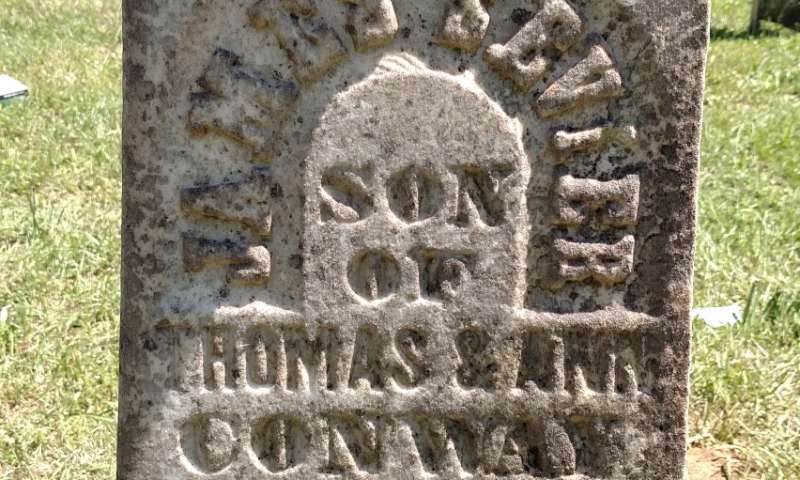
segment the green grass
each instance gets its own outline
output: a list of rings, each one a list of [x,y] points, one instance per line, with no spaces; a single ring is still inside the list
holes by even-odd
[[[800,263],[800,34],[773,25],[754,36],[748,35],[749,0],[726,0],[713,3],[712,42],[709,56],[700,188],[700,213],[695,282],[695,303],[699,305],[723,305],[735,302],[748,307],[745,320],[738,327],[715,330],[696,324],[694,341],[691,408],[693,444],[704,446],[728,445],[744,462],[745,477],[770,479],[800,479]]]
[[[114,469],[118,300],[120,169],[119,165],[121,30],[117,2],[107,1],[4,0],[0,18],[0,71],[12,74],[32,87],[31,98],[0,109],[0,305],[7,313],[0,317],[0,479],[43,479],[112,478]]]
[[[0,24],[0,71],[10,73],[32,86],[32,96],[23,102],[0,108],[0,457],[0,480],[112,478],[115,443],[120,174],[119,164],[121,39],[118,0],[4,0]],[[714,330],[696,325],[694,352],[691,443],[698,446],[731,448],[741,460],[747,478],[800,479],[800,244],[800,35],[772,26],[756,37],[746,34],[750,0],[723,0],[715,3],[705,116],[695,303],[699,305],[721,305],[735,302],[749,306],[745,321],[737,327]]]

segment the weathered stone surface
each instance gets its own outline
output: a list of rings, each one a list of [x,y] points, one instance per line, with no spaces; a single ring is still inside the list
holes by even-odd
[[[125,67],[123,277],[118,475],[119,479],[452,479],[456,478],[679,479],[684,477],[694,213],[708,5],[692,0],[573,0],[510,1],[310,0],[125,1]]]

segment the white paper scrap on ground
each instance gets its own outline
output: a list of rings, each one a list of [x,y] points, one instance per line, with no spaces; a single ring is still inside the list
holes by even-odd
[[[8,75],[0,74],[0,100],[4,100],[28,94],[28,87]]]
[[[703,307],[693,309],[691,313],[692,318],[698,318],[710,327],[715,328],[736,324],[742,319],[742,308],[738,305],[733,305],[718,307]]]

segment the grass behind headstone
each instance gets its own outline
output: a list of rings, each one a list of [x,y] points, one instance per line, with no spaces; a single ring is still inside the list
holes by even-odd
[[[768,23],[755,37],[747,33],[749,0],[723,0],[713,3],[712,38],[708,69],[701,167],[699,226],[695,282],[695,303],[700,306],[723,305],[735,302],[747,307],[744,321],[736,327],[713,330],[699,323],[695,325],[691,407],[692,443],[707,447],[723,445],[744,463],[739,465],[743,478],[786,479],[800,478],[800,310],[800,34]]]
[[[4,0],[0,17],[0,68],[31,87],[30,97],[0,110],[0,308],[8,307],[0,326],[0,479],[113,478],[114,465],[118,300],[120,169],[119,165],[121,37],[118,1]]]

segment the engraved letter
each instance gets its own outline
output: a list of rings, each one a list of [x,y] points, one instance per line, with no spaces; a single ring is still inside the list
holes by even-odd
[[[583,25],[579,17],[570,5],[564,0],[543,0],[543,8],[504,45],[498,44],[491,45],[486,51],[484,56],[487,63],[499,73],[512,80],[520,90],[527,91],[541,78],[547,67],[549,61],[543,53],[544,49],[551,46],[562,52],[565,51],[577,41],[583,29]]]
[[[408,461],[409,466],[417,470],[438,474],[445,478],[459,478],[465,473],[470,473],[475,471],[479,461],[478,439],[474,428],[465,421],[458,419],[451,419],[441,420],[436,417],[427,417],[407,418],[400,427],[400,439],[412,452]]]
[[[629,125],[619,127],[605,126],[574,132],[560,131],[556,132],[553,138],[553,144],[556,150],[564,152],[584,151],[594,149],[610,143],[615,143],[625,147],[631,146],[637,139],[637,131],[635,127]]]
[[[437,301],[451,301],[458,295],[460,288],[470,280],[474,262],[474,258],[472,254],[425,248],[413,253],[413,257],[417,260],[420,285],[420,294],[425,298]]]
[[[431,171],[416,167],[409,167],[393,175],[390,179],[387,187],[389,204],[390,208],[395,215],[408,223],[413,223],[425,220],[434,216],[441,210],[443,202],[442,186],[440,181]]]
[[[629,175],[620,180],[613,180],[604,182],[592,179],[577,179],[569,175],[558,178],[555,195],[555,216],[552,222],[557,225],[580,225],[589,221],[591,216],[597,216],[599,221],[604,225],[618,228],[624,228],[635,224],[637,216],[639,197],[639,179],[637,175]]]
[[[235,452],[235,437],[231,426],[226,422],[216,417],[205,415],[198,415],[188,420],[181,429],[180,439],[183,453],[193,466],[204,473],[215,473],[224,469],[232,462]]]
[[[240,365],[235,352],[235,342],[229,329],[214,328],[205,332],[204,339],[204,367],[206,387],[210,390],[218,390],[228,387],[232,388],[239,383],[240,375],[233,373],[239,370]]]
[[[320,213],[322,222],[334,221],[340,223],[354,223],[367,217],[373,209],[373,198],[363,178],[365,172],[356,172],[337,168],[326,172],[321,179],[320,196]]]
[[[240,243],[229,240],[216,241],[191,235],[183,235],[183,257],[184,269],[189,272],[197,272],[209,267],[228,266],[227,280],[232,283],[245,284],[264,284],[269,280],[270,272],[270,253],[264,246],[246,246]]]
[[[483,224],[491,227],[503,224],[506,220],[507,200],[503,191],[504,180],[511,174],[511,168],[503,166],[493,167],[489,171],[477,166],[467,166],[455,171],[458,177],[457,212],[448,222],[461,226],[473,226],[479,224]]]
[[[272,213],[270,202],[271,178],[264,174],[257,174],[244,181],[182,189],[180,193],[180,202],[182,211],[188,214],[200,217],[210,218],[243,225],[262,237],[269,237],[271,233]]]
[[[524,474],[529,466],[524,464],[528,452],[520,449],[519,441],[513,437],[519,436],[517,430],[525,425],[520,425],[515,429],[507,425],[499,424],[486,429],[483,444],[483,455],[481,466],[484,472],[496,474],[502,476]]]
[[[385,385],[385,377],[384,370],[386,363],[382,339],[374,327],[364,326],[357,332],[352,359],[349,384],[351,388],[360,390],[383,389]]]
[[[380,437],[382,428],[375,419],[359,415],[343,415],[329,420],[329,448],[327,469],[332,473],[345,473],[376,472],[380,467],[381,441]]]
[[[547,88],[537,101],[536,106],[537,113],[542,117],[550,117],[596,102],[617,98],[623,95],[622,79],[613,62],[603,47],[597,45],[592,47],[588,55]]]
[[[426,336],[413,329],[403,328],[395,335],[395,349],[398,360],[396,363],[396,372],[393,376],[394,380],[404,387],[414,387],[418,385],[430,375],[429,359],[426,351],[428,341]]]
[[[574,242],[562,239],[556,239],[553,244],[555,257],[552,276],[546,286],[553,290],[560,288],[567,282],[580,282],[590,279],[607,286],[622,282],[631,274],[633,269],[634,237],[627,234],[623,239],[614,244]]]
[[[238,56],[228,50],[218,49],[214,54],[209,65],[198,83],[205,91],[191,95],[192,106],[189,115],[189,129],[196,135],[204,135],[212,133],[229,138],[251,150],[256,157],[268,161],[274,156],[273,142],[288,115],[292,110],[299,93],[295,84],[287,81],[266,77],[259,72],[243,66]]]
[[[249,385],[256,388],[272,386],[276,385],[279,374],[277,370],[279,365],[283,360],[283,350],[278,348],[282,343],[279,335],[272,327],[258,326],[249,330],[245,337],[245,346],[246,380]]]
[[[476,50],[484,39],[490,20],[490,16],[483,6],[480,0],[449,0],[446,5],[441,32],[435,41],[444,46],[469,52]]]
[[[346,55],[346,51],[337,33],[317,16],[317,10],[313,0],[259,0],[249,11],[250,22],[257,29],[267,28],[273,32],[282,48],[286,53],[293,65],[295,76],[303,85],[311,84],[339,63]]]
[[[361,52],[382,46],[392,41],[398,29],[398,24],[392,0],[342,0],[351,5],[348,23],[346,28],[352,37],[357,51]]]
[[[568,433],[562,425],[550,417],[540,421],[515,420],[509,425],[501,424],[487,428],[484,443],[484,457],[482,463],[483,470],[500,475],[517,475],[526,473],[541,472],[548,478],[574,474],[576,467],[576,453]]]
[[[287,328],[283,333],[285,347],[286,349],[286,386],[288,390],[309,391],[312,381],[318,380],[311,377],[318,374],[314,367],[315,356],[314,352],[317,347],[315,339],[309,337],[304,328]]]
[[[576,464],[576,453],[571,440],[565,428],[557,422],[552,420],[544,422],[542,434],[543,452],[543,468],[546,474],[550,476],[560,476],[575,474]]]
[[[252,447],[261,464],[271,472],[281,472],[301,465],[305,462],[312,443],[310,429],[297,419],[281,415],[260,420],[254,427],[252,431]]]
[[[485,331],[473,328],[469,328],[459,333],[456,338],[456,346],[460,359],[457,377],[460,385],[466,388],[479,388],[493,391],[501,382],[501,368],[497,361],[498,356],[492,344],[492,340]]]
[[[517,387],[528,390],[556,391],[561,385],[560,379],[563,375],[563,364],[559,366],[559,339],[550,335],[534,331],[524,332],[520,358],[520,363],[517,380]]]
[[[367,301],[373,301],[390,296],[396,292],[399,287],[400,279],[400,268],[396,260],[386,252],[379,250],[366,250],[356,254],[350,262],[348,269],[348,280],[352,291]]]

